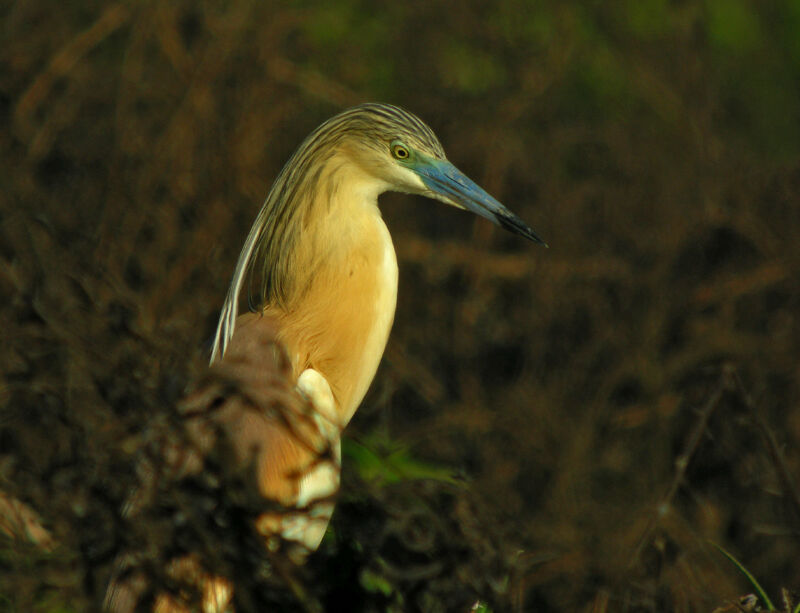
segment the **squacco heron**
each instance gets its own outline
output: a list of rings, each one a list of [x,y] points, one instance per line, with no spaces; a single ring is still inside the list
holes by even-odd
[[[269,544],[279,536],[296,544],[304,553],[318,548],[333,510],[331,498],[339,488],[340,436],[362,400],[379,366],[394,318],[398,284],[398,268],[392,240],[378,207],[378,195],[390,190],[426,196],[479,215],[534,242],[545,243],[529,226],[450,163],[433,131],[417,117],[398,107],[382,104],[365,104],[348,109],[323,123],[306,138],[278,175],[244,243],[221,313],[210,362],[256,353],[263,329],[277,330],[278,341],[286,348],[296,386],[311,408],[311,415],[297,416],[302,428],[284,428],[281,424],[264,422],[258,429],[257,480],[261,495],[284,506],[286,513],[264,513],[256,525]],[[230,584],[223,579],[205,578],[205,611],[223,610],[230,599]],[[238,316],[239,297],[248,278],[252,311]],[[252,445],[255,429],[241,439]],[[162,601],[160,611],[179,611]]]
[[[378,368],[394,318],[398,283],[398,268],[392,240],[378,207],[378,195],[390,190],[426,196],[479,215],[534,242],[545,245],[544,241],[524,222],[450,163],[433,131],[415,115],[395,106],[371,103],[350,108],[323,123],[306,138],[278,175],[244,243],[218,323],[211,361],[223,359],[229,346],[247,342],[248,331],[265,319],[277,326],[279,339],[287,349],[297,386],[317,413],[320,435],[332,445],[338,462],[341,430],[347,425],[362,400]],[[281,440],[262,441],[265,446],[275,446],[271,470],[260,479],[261,492],[296,506],[305,506],[311,501],[332,495],[338,488],[338,467],[318,466],[303,445],[276,431]],[[276,528],[279,532],[315,550],[327,526],[327,515],[313,527]],[[239,295],[249,274],[257,292],[255,311],[237,317]],[[291,475],[300,475],[291,486]]]

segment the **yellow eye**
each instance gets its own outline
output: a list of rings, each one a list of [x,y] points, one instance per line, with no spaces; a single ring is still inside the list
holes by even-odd
[[[408,148],[403,145],[399,143],[394,143],[391,148],[392,155],[399,160],[404,160],[408,158],[410,154]]]

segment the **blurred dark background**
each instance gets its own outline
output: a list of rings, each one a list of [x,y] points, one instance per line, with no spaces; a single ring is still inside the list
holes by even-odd
[[[131,485],[136,430],[179,398],[189,381],[203,371],[217,315],[241,245],[274,176],[307,132],[336,112],[363,101],[391,102],[418,114],[436,131],[452,161],[526,221],[551,244],[546,251],[461,212],[424,200],[390,193],[381,204],[399,254],[400,286],[397,316],[383,365],[348,433],[344,486],[333,529],[341,537],[326,546],[307,581],[347,554],[361,590],[384,597],[387,606],[351,604],[352,610],[467,610],[451,596],[485,597],[497,611],[710,611],[754,589],[711,542],[732,553],[778,602],[781,588],[800,589],[800,412],[800,201],[800,4],[793,0],[639,0],[613,3],[540,1],[438,3],[426,1],[240,2],[4,2],[0,10],[0,485],[38,508],[63,544],[54,554],[0,540],[0,611],[82,611],[98,606],[116,542],[113,509]],[[416,582],[375,562],[392,554],[357,546],[366,517],[388,518],[415,496],[424,526],[441,514],[440,553],[425,552],[435,569]],[[376,481],[362,455],[364,447],[406,476]],[[491,569],[498,574],[489,588],[474,577]],[[329,610],[337,597],[332,588],[321,597]]]

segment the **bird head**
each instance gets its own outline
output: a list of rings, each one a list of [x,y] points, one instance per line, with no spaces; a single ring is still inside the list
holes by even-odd
[[[357,161],[372,174],[384,182],[388,190],[422,195],[477,214],[508,230],[532,241],[546,246],[545,241],[521,219],[483,189],[447,160],[441,144],[431,129],[415,116],[397,107],[381,104],[365,104],[349,110],[338,117],[349,117],[348,125]]]

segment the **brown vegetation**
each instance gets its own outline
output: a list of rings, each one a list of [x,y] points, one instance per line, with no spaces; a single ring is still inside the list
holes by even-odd
[[[776,600],[781,588],[800,588],[800,411],[800,202],[797,24],[787,2],[767,9],[751,1],[633,3],[626,9],[556,3],[468,3],[457,15],[434,3],[300,3],[284,7],[248,0],[217,5],[190,2],[93,4],[22,2],[3,7],[0,67],[0,488],[39,512],[59,546],[47,552],[10,539],[0,540],[0,611],[81,611],[99,608],[116,555],[135,546],[157,586],[173,588],[160,563],[190,551],[236,583],[239,610],[465,611],[479,596],[499,611],[709,611],[753,589],[711,543],[734,554]],[[531,224],[552,246],[541,250],[436,203],[390,195],[381,204],[397,248],[401,273],[398,312],[386,357],[369,396],[352,423],[332,536],[303,568],[273,561],[249,528],[253,510],[222,461],[208,464],[207,477],[164,488],[152,512],[125,519],[119,510],[138,480],[136,465],[182,428],[178,405],[192,382],[205,378],[208,344],[238,250],[271,180],[293,149],[314,126],[345,106],[372,98],[407,107],[434,127],[452,161]],[[453,469],[456,479],[409,479],[422,461]],[[384,481],[372,479],[362,448],[384,463]],[[656,20],[634,9],[661,6]]]

